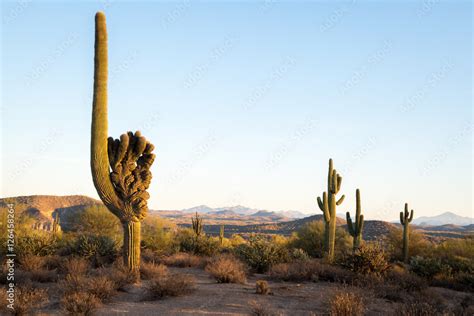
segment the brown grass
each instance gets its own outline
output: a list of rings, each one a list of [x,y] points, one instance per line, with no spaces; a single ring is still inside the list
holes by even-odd
[[[106,301],[110,299],[115,293],[116,286],[114,282],[110,278],[106,276],[98,276],[89,279],[87,284],[88,288],[88,292],[94,295],[101,301]]]
[[[23,285],[15,287],[15,295],[14,310],[13,314],[18,316],[25,315],[31,315],[33,311],[38,309],[46,305],[49,301],[48,297],[47,290],[43,289],[34,288],[30,285]],[[0,305],[0,309],[7,312],[11,312],[11,310],[7,308],[7,293],[5,288],[0,288],[0,298],[2,302]]]
[[[179,296],[187,294],[191,292],[195,289],[195,284],[196,282],[194,277],[190,275],[182,274],[170,274],[167,269],[163,271],[163,275],[158,275],[153,278],[147,286],[148,295],[143,300],[153,300],[161,298],[168,296]]]
[[[29,255],[22,255],[20,258],[20,266],[22,270],[30,272],[35,271],[42,270],[45,265],[46,261],[45,258],[38,256],[27,254]]]
[[[438,312],[434,306],[426,302],[410,302],[408,303],[403,304],[395,311],[396,315],[403,316],[429,316],[436,315],[439,313]]]
[[[86,259],[78,257],[74,257],[67,259],[64,263],[62,269],[65,274],[79,275],[83,275],[87,273],[90,268],[90,264]]]
[[[74,292],[72,293],[68,293],[63,296],[60,303],[63,310],[67,315],[82,315],[87,316],[92,315],[95,310],[100,306],[100,299],[94,295],[90,293],[86,292]]]
[[[245,265],[239,260],[233,256],[229,254],[218,255],[218,256],[211,259],[205,268],[208,273],[216,279],[218,283],[239,283],[244,284],[246,281],[246,272]]]
[[[322,263],[318,260],[311,260],[309,261],[298,261],[290,263],[283,263],[274,265],[270,268],[269,275],[272,279],[278,280],[299,282],[300,281],[316,281],[320,280],[323,281],[347,283],[352,283],[357,276],[352,272],[339,267]]]
[[[206,263],[206,259],[198,256],[186,253],[177,253],[170,256],[163,258],[162,261],[165,265],[170,266],[183,268],[190,267],[204,267]]]
[[[362,297],[354,292],[346,290],[339,290],[332,296],[329,302],[329,314],[332,316],[363,316],[365,309],[364,303]]]
[[[152,262],[143,262],[142,261],[140,270],[141,278],[147,280],[152,279],[159,276],[167,274],[167,268],[165,265],[161,264],[156,264]]]
[[[279,316],[280,314],[275,311],[268,303],[260,301],[253,300],[248,302],[248,304],[250,308],[250,315],[257,316]]]
[[[118,260],[112,267],[105,269],[101,269],[99,270],[110,278],[115,284],[115,289],[122,290],[126,286],[130,284],[134,284],[137,280],[137,275],[131,272]]]

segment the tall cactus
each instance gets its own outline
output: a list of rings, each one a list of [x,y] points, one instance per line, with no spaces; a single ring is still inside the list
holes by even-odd
[[[219,237],[219,241],[221,246],[223,245],[224,237],[224,225],[222,225],[220,226]]]
[[[203,231],[202,224],[202,219],[198,214],[196,211],[195,217],[192,218],[192,227],[195,234],[196,239],[198,239],[201,235]]]
[[[408,262],[409,258],[409,224],[412,221],[414,213],[413,208],[410,213],[408,210],[408,203],[405,203],[405,207],[404,212],[400,212],[400,222],[403,226],[403,256],[404,262]]]
[[[362,234],[364,222],[364,217],[361,213],[360,191],[358,188],[356,191],[356,208],[355,223],[353,223],[350,214],[350,212],[346,212],[346,215],[348,230],[350,234],[353,238],[353,252],[359,248],[362,238]]]
[[[324,217],[325,225],[325,248],[327,259],[331,263],[334,259],[334,251],[336,227],[336,206],[340,205],[346,196],[342,195],[337,201],[336,199],[336,195],[339,191],[342,183],[342,178],[333,167],[333,162],[331,158],[329,161],[328,184],[327,192],[323,192],[322,199],[318,196],[317,200],[319,207],[323,213]]]
[[[108,63],[106,19],[104,13],[98,12],[95,17],[95,47],[94,70],[94,87],[91,132],[91,167],[93,182],[100,198],[108,209],[120,219],[124,232],[123,258],[125,264],[131,272],[138,274],[140,263],[140,236],[141,222],[145,217],[148,210],[147,201],[149,197],[147,190],[151,181],[151,175],[150,168],[155,158],[153,152],[154,146],[143,137],[139,132],[122,134],[119,139],[108,138],[107,103],[107,87]]]

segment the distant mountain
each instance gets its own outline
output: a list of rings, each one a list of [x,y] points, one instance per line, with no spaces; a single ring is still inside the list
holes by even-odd
[[[182,210],[183,213],[194,213],[196,212],[202,214],[230,215],[233,214],[248,216],[276,216],[294,219],[304,218],[308,215],[301,212],[292,210],[286,211],[273,211],[261,210],[244,206],[239,205],[235,206],[212,208],[206,205],[198,206]]]
[[[446,225],[450,224],[460,226],[464,226],[474,224],[474,219],[467,217],[463,217],[451,212],[446,212],[439,215],[433,216],[426,216],[413,219],[413,224],[421,226],[439,226]]]

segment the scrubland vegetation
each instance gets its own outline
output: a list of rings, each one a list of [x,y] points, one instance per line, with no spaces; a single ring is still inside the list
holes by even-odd
[[[16,247],[18,264],[15,273],[19,306],[16,315],[30,315],[32,311],[54,309],[57,305],[62,313],[74,315],[91,315],[105,305],[112,303],[117,296],[135,286],[141,287],[140,301],[162,300],[168,297],[191,295],[200,289],[192,272],[200,269],[209,275],[209,282],[247,284],[257,278],[255,294],[273,295],[272,286],[282,283],[317,283],[326,282],[337,285],[338,290],[332,294],[328,293],[324,302],[330,315],[362,315],[368,311],[367,299],[374,297],[394,304],[396,315],[469,315],[473,312],[474,274],[474,238],[450,239],[438,244],[431,243],[416,231],[410,231],[410,259],[408,263],[403,262],[402,230],[395,230],[378,242],[364,242],[353,251],[352,237],[342,228],[337,228],[334,260],[330,263],[324,255],[324,222],[310,222],[289,237],[277,236],[253,235],[245,239],[237,235],[219,240],[219,236],[208,236],[202,232],[198,235],[190,228],[179,228],[168,221],[153,215],[143,222],[140,282],[123,264],[121,258],[121,227],[104,207],[92,207],[87,209],[61,233],[27,229],[31,222],[28,218],[20,218]],[[459,291],[463,299],[454,304],[436,294],[437,287]],[[267,301],[252,309],[249,302],[249,313],[265,313],[264,309],[278,315],[278,310]],[[5,283],[7,270],[3,266],[1,281]],[[7,295],[2,288],[1,296]]]

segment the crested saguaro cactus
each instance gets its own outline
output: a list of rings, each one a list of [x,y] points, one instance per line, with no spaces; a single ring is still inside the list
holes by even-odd
[[[350,212],[346,212],[346,215],[348,230],[350,234],[353,238],[353,251],[359,248],[362,238],[362,234],[364,222],[364,217],[361,213],[360,191],[358,188],[356,191],[356,210],[355,221],[353,224],[350,214]]]
[[[408,203],[405,203],[405,207],[404,212],[400,212],[400,222],[403,226],[403,256],[404,262],[408,262],[409,256],[409,224],[412,221],[414,213],[413,208],[409,213]]]
[[[120,219],[124,232],[123,258],[125,264],[131,272],[138,273],[140,264],[141,221],[146,217],[148,209],[147,202],[149,198],[148,188],[152,177],[150,168],[155,158],[153,152],[154,146],[143,137],[138,130],[136,133],[129,132],[121,135],[119,139],[108,138],[107,103],[107,87],[108,65],[106,17],[102,12],[98,12],[95,17],[95,35],[94,86],[91,137],[91,167],[93,182],[100,198],[108,209]]]
[[[346,196],[342,195],[337,201],[336,199],[336,195],[339,191],[342,183],[342,178],[333,167],[333,162],[331,158],[329,161],[328,184],[327,192],[323,192],[322,199],[318,196],[317,200],[319,207],[323,213],[324,217],[325,225],[325,249],[327,258],[329,262],[332,262],[334,258],[334,251],[336,227],[336,206],[340,205]]]

